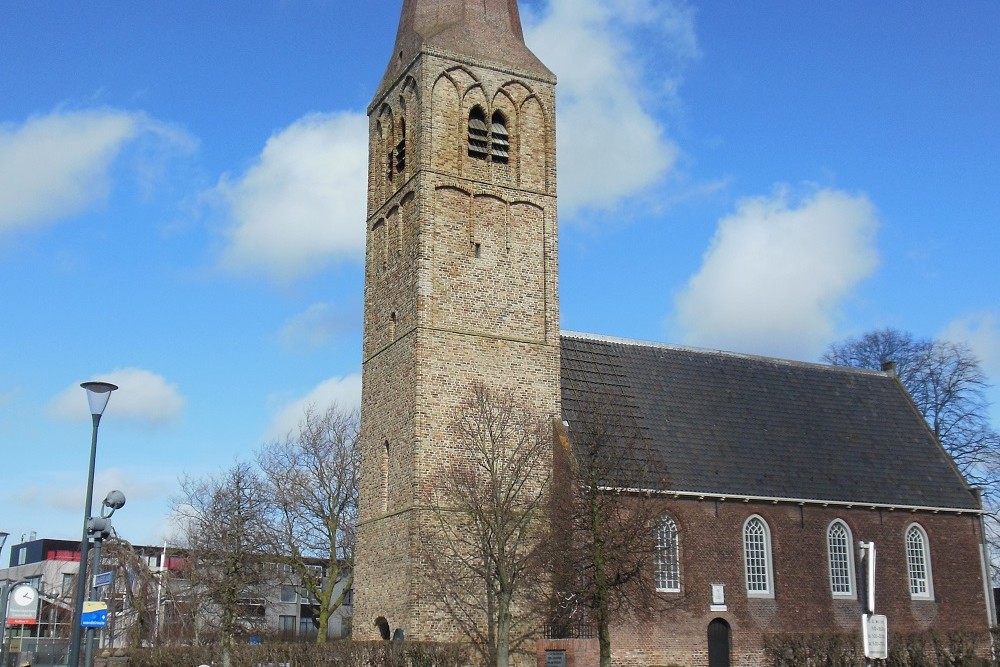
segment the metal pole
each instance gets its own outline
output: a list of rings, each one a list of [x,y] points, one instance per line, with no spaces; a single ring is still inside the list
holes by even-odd
[[[101,414],[92,414],[93,424],[92,439],[84,515],[80,554],[80,564],[74,604],[74,610],[68,667],[79,667],[82,613],[86,588],[87,570],[89,546],[89,523],[92,513],[92,505],[98,431]]]
[[[85,652],[85,667],[92,667],[93,663],[93,644],[95,629],[87,627],[86,631]],[[94,548],[93,552],[94,568],[94,574],[99,573],[101,567],[100,562],[103,538],[99,532],[94,539]],[[89,599],[92,601],[98,600],[99,594],[99,589],[95,586],[91,588]]]

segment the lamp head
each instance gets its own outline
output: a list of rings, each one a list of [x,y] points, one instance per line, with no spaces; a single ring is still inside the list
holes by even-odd
[[[120,509],[126,504],[126,498],[123,492],[119,490],[110,491],[102,503],[111,509],[116,510]]]
[[[92,416],[98,416],[102,415],[110,397],[111,392],[118,389],[118,386],[110,383],[104,382],[91,381],[82,383],[80,386],[86,390]]]

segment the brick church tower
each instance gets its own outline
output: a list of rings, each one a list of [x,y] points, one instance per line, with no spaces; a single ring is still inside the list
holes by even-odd
[[[558,291],[554,75],[525,47],[516,0],[405,0],[391,60],[369,110],[370,138],[363,358],[361,489],[354,591],[354,637],[376,638],[374,619],[381,615],[413,640],[455,638],[454,625],[438,613],[421,555],[437,519],[430,507],[448,502],[438,496],[447,466],[461,455],[452,435],[452,422],[475,381],[513,392],[542,416],[560,415],[560,353]]]

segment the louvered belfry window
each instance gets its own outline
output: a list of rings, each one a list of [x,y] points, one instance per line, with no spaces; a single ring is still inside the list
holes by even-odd
[[[494,163],[507,164],[509,160],[510,143],[506,120],[501,112],[497,111],[492,115],[491,132],[491,158]]]
[[[489,133],[484,112],[481,107],[476,106],[470,111],[468,126],[468,156],[478,159],[487,159],[489,155]]]

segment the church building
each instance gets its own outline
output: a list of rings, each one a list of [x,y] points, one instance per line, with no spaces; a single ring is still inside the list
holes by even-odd
[[[594,404],[628,417],[664,475],[607,491],[651,495],[663,505],[652,563],[665,611],[639,625],[623,618],[612,630],[615,664],[720,666],[762,664],[764,637],[784,633],[861,633],[859,541],[877,545],[876,611],[887,616],[891,632],[960,631],[986,637],[995,616],[988,587],[981,502],[935,439],[892,371],[874,372],[563,332],[559,328],[556,186],[555,77],[525,45],[516,0],[405,0],[388,66],[370,107],[361,442],[362,472],[356,556],[353,629],[356,639],[377,638],[373,620],[382,616],[413,640],[455,640],[455,627],[438,609],[421,547],[433,531],[435,505],[448,467],[462,452],[449,433],[459,407],[476,381],[511,392],[538,414],[566,424],[570,443],[594,418]]]

